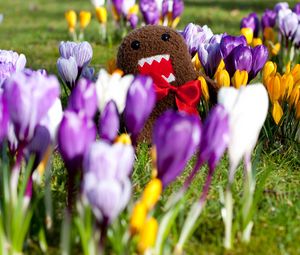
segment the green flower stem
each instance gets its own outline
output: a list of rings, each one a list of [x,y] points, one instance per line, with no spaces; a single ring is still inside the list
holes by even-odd
[[[246,243],[248,243],[250,240],[253,223],[251,218],[251,214],[253,205],[253,197],[255,189],[255,179],[253,178],[251,160],[251,156],[249,155],[245,155],[245,168],[244,189],[244,195],[242,209],[242,226],[243,230],[242,235],[242,241]]]
[[[229,184],[226,189],[225,193],[224,202],[224,207],[221,212],[225,227],[225,231],[224,244],[225,249],[231,249],[232,247],[232,228],[233,208],[233,201],[231,189],[231,185]]]

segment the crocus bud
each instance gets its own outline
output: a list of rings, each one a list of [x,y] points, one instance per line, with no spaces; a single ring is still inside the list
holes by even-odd
[[[249,15],[241,20],[241,24],[240,27],[241,29],[246,28],[250,28],[254,37],[257,37],[259,32],[259,19],[256,13],[250,13]]]
[[[277,125],[278,125],[283,115],[283,111],[281,106],[280,105],[278,101],[276,101],[273,103],[272,112],[272,116],[276,124]]]
[[[271,75],[275,75],[277,70],[277,66],[275,62],[269,61],[268,60],[264,66],[262,74],[263,74],[263,80],[264,84],[266,84],[267,78]]]
[[[67,41],[67,42],[62,41],[61,43],[60,41],[59,50],[60,56],[63,58],[69,59],[72,55],[73,57],[73,50],[74,48],[77,44],[74,42]]]
[[[142,199],[142,203],[146,206],[147,210],[149,210],[153,208],[159,199],[162,192],[162,183],[159,179],[155,178],[156,179],[152,179],[146,186],[143,192]]]
[[[98,221],[105,220],[109,223],[112,222],[125,207],[130,199],[131,189],[131,184],[129,178],[129,176],[132,170],[134,159],[134,149],[131,145],[115,144],[111,145],[102,141],[94,142],[86,152],[84,160],[83,192],[83,193],[87,198]]]
[[[155,218],[149,218],[145,223],[141,231],[140,237],[138,245],[138,249],[141,254],[144,254],[145,251],[153,246],[155,243],[156,238],[158,230],[158,224]]]
[[[241,29],[241,33],[246,39],[248,44],[251,44],[253,39],[253,30],[250,28],[245,28],[247,27]]]
[[[139,133],[142,129],[146,121],[150,115],[154,107],[156,100],[153,84],[152,78],[147,76],[137,75],[133,81],[127,93],[126,103],[124,111],[124,119],[127,130],[132,136],[135,141]]]
[[[237,70],[234,75],[232,79],[232,83],[234,87],[238,89],[242,86],[243,86],[247,85],[248,79],[248,75],[247,71],[243,71]]]
[[[230,77],[227,71],[228,70],[223,69],[223,70],[218,71],[215,76],[217,84],[219,88],[224,87],[229,87],[230,85]]]
[[[102,7],[97,7],[96,10],[96,15],[98,22],[102,24],[106,24],[107,22],[107,11],[105,7],[101,6]]]
[[[201,162],[208,162],[210,169],[215,169],[219,161],[223,155],[228,145],[229,139],[229,116],[227,112],[223,106],[217,104],[210,112],[204,123],[203,128],[203,136],[201,140],[199,153]]]
[[[95,86],[93,83],[85,79],[80,79],[77,84],[75,88],[73,90],[69,99],[68,105],[68,109],[79,113],[80,112],[84,112],[89,118],[93,118],[97,110],[97,98]]]
[[[153,141],[157,151],[157,167],[158,173],[157,177],[162,181],[164,188],[171,182],[175,180],[177,176],[181,174],[187,162],[195,152],[199,144],[201,137],[201,126],[199,118],[193,115],[188,115],[181,112],[167,111],[160,117],[156,121],[153,132]]]
[[[83,157],[90,145],[96,138],[96,129],[94,124],[92,120],[85,115],[81,113],[78,114],[72,111],[65,111],[64,116],[59,127],[58,132],[58,147],[64,161],[68,170],[72,172],[77,170],[81,168],[82,166]]]
[[[75,58],[71,56],[69,59],[66,59],[61,57],[57,60],[57,64],[58,72],[60,76],[63,81],[68,87],[70,90],[75,86],[75,82],[77,78],[78,74],[78,69],[77,64]]]
[[[201,87],[201,91],[203,96],[206,102],[207,101],[208,103],[209,99],[209,91],[207,83],[204,77],[203,76],[199,76],[198,79],[200,81]]]
[[[85,29],[88,25],[90,23],[91,17],[91,13],[87,11],[82,11],[79,13],[79,17],[80,27],[81,29]]]
[[[106,105],[102,113],[101,113],[99,125],[99,130],[100,138],[110,142],[113,142],[117,136],[120,125],[119,114],[116,105],[113,100],[110,100]]]
[[[93,51],[91,45],[87,42],[86,41],[76,45],[73,50],[73,54],[76,60],[77,65],[79,69],[80,70],[81,70],[89,64],[91,60],[93,55]]]
[[[273,28],[275,26],[276,22],[277,13],[276,12],[272,10],[266,9],[264,13],[263,14],[261,21],[262,28],[263,32],[266,27]]]
[[[285,10],[280,10],[278,14],[278,24],[281,34],[287,38],[292,39],[293,36],[297,29],[298,25],[298,18],[297,14],[293,12],[289,9],[283,9]]]
[[[75,30],[75,29],[77,18],[76,12],[72,10],[70,10],[65,13],[65,17],[68,24],[68,27],[70,32],[74,32]]]
[[[146,220],[147,213],[147,209],[143,202],[138,202],[134,207],[132,213],[130,221],[130,231],[132,235],[139,233],[143,227]]]

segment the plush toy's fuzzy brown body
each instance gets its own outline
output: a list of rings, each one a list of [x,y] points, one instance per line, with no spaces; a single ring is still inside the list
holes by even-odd
[[[140,73],[145,74],[149,74],[154,73],[161,76],[174,86],[179,86],[192,80],[196,80],[198,76],[197,72],[194,70],[188,48],[181,35],[172,28],[161,26],[153,26],[149,25],[135,30],[128,34],[120,45],[117,57],[117,67],[121,69],[125,74],[136,74]],[[146,138],[148,142],[151,137],[153,123],[158,116],[168,109],[177,109],[175,101],[175,95],[171,92],[166,97],[159,101],[157,103],[142,133],[142,139]]]

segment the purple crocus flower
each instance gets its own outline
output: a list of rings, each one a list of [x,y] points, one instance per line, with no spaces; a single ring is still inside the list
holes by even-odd
[[[170,6],[170,0],[163,0],[162,4],[162,8],[161,13],[162,11],[162,16],[163,18],[167,16],[169,12]]]
[[[99,130],[100,138],[105,140],[109,142],[113,142],[117,136],[120,125],[120,122],[118,110],[116,105],[114,101],[110,100],[106,105],[104,109],[101,114],[99,125]]]
[[[220,48],[220,37],[216,38],[213,36],[210,41],[209,43],[200,45],[198,51],[199,61],[200,59],[201,64],[204,68],[206,75],[207,75],[211,78],[213,77],[219,65],[222,58]]]
[[[119,16],[122,12],[122,8],[123,2],[125,0],[112,0],[112,2],[116,11],[118,14]]]
[[[72,55],[73,57],[73,50],[77,44],[78,43],[68,41],[66,42],[62,42],[64,41],[60,42],[59,49],[60,56],[63,58],[69,59]]]
[[[276,12],[272,10],[266,9],[262,16],[261,23],[263,32],[266,27],[270,27],[273,28],[275,26],[276,22],[277,14]]]
[[[142,14],[144,18],[145,23],[148,25],[156,25],[159,23],[160,15],[159,10],[157,4],[155,0],[141,0],[140,3],[140,9]]]
[[[61,78],[70,90],[75,86],[75,82],[78,76],[78,68],[77,66],[76,59],[72,56],[67,59],[61,57],[57,60],[57,64],[58,72]]]
[[[133,143],[135,144],[137,137],[139,133],[143,128],[146,121],[150,115],[154,107],[156,100],[155,92],[153,86],[153,81],[151,77],[141,75],[137,75],[133,81],[129,89],[127,94],[126,105],[124,111],[124,116],[125,124],[127,131],[131,134]]]
[[[36,126],[43,118],[59,96],[60,92],[60,86],[56,76],[44,76],[38,72],[34,72],[30,76],[20,72],[15,74],[4,83],[4,95],[7,101],[10,118],[10,120],[13,124],[16,136],[20,142],[29,142],[33,136]]]
[[[64,161],[69,172],[72,173],[82,167],[82,162],[84,154],[87,150],[96,137],[96,128],[92,120],[85,115],[81,113],[77,113],[72,111],[66,110],[64,116],[60,124],[58,131],[58,147]]]
[[[158,118],[155,124],[153,134],[153,140],[157,153],[157,162],[158,178],[163,182],[163,188],[176,179],[177,176],[180,175],[188,161],[195,152],[200,143],[201,135],[201,126],[199,117],[192,115],[188,115],[181,112],[168,111]]]
[[[251,70],[249,74],[249,81],[253,79],[264,66],[266,62],[268,59],[268,50],[266,46],[262,45],[259,45],[251,49],[252,53],[252,66]]]
[[[42,161],[45,154],[48,148],[48,147],[51,143],[51,136],[49,131],[45,126],[37,125],[32,139],[28,145],[25,149],[25,156],[27,160],[27,161],[31,158],[29,157],[33,155],[35,156],[33,165],[32,170],[36,169],[40,162]]]
[[[247,42],[245,37],[243,36],[236,36],[226,35],[222,37],[220,45],[221,52],[223,59],[227,58],[227,57],[231,52],[234,48],[240,45],[247,46]]]
[[[280,9],[281,10],[289,9],[289,4],[286,2],[281,2],[277,3],[274,7],[274,11],[277,13],[279,13]]]
[[[181,15],[184,10],[184,2],[181,0],[173,0],[173,4],[172,15],[173,20],[176,19],[176,18],[181,16]]]
[[[298,3],[294,6],[293,11],[294,12],[299,16],[300,14],[300,3]]]
[[[296,31],[294,35],[293,42],[293,43],[298,49],[300,46],[300,26],[298,26]]]
[[[203,128],[202,137],[200,145],[199,156],[201,162],[208,162],[208,164],[210,169],[215,169],[219,161],[223,155],[226,148],[227,148],[229,140],[229,124],[228,115],[226,111],[223,106],[217,104],[210,112],[204,123]]]
[[[5,97],[3,96],[3,92],[0,88],[0,145],[5,138],[6,138],[8,131],[8,123],[9,117],[7,103]]]
[[[128,21],[129,21],[130,26],[133,30],[134,29],[137,27],[139,17],[138,19],[138,16],[135,14],[131,14]]]
[[[241,21],[240,28],[251,28],[254,34],[253,34],[255,38],[258,37],[259,29],[259,19],[256,13],[251,13],[246,17],[244,17]]]
[[[118,143],[111,145],[102,141],[93,143],[85,156],[84,163],[84,170],[82,190],[87,199],[90,204],[97,219],[100,222],[106,227],[107,224],[111,223],[126,206],[130,198],[131,190],[131,185],[129,177],[132,170],[134,159],[134,151],[132,146]]]
[[[199,45],[204,43],[208,43],[209,41],[213,35],[212,31],[206,26],[201,27],[192,23],[189,23],[184,29],[182,33],[182,37],[183,36],[186,43],[188,45],[189,51],[192,56],[193,57],[197,52]]]
[[[96,89],[94,83],[93,83],[88,80],[84,79],[80,79],[72,92],[70,97],[69,100],[68,109],[77,112],[84,112],[89,118],[93,118],[97,110],[97,106],[98,104],[97,100]]]
[[[26,58],[23,54],[19,54],[13,51],[1,50],[0,51],[0,87],[1,87],[4,81],[14,73],[17,72],[21,71],[25,68],[26,62]]]
[[[89,64],[91,60],[93,55],[93,51],[91,46],[89,43],[85,41],[76,45],[73,49],[73,56],[75,57],[79,71],[80,71]]]
[[[248,46],[240,45],[236,47],[231,51],[231,52],[224,60],[226,69],[231,77],[233,76],[236,70],[240,70],[240,71],[244,70],[248,72],[249,73],[252,69],[252,52],[250,47]]]
[[[289,9],[282,9],[284,10],[280,10],[278,14],[278,21],[279,29],[281,33],[285,38],[292,39],[293,36],[297,29],[299,23],[297,14],[293,12]]]

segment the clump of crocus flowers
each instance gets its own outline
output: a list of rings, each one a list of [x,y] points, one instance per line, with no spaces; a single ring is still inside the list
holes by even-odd
[[[76,28],[77,22],[77,13],[73,10],[69,10],[65,12],[65,18],[67,22],[69,32],[73,40],[73,41],[77,41],[77,38],[80,42],[81,41],[84,39],[84,31],[89,24],[91,20],[91,13],[88,11],[80,11],[79,14],[79,23],[80,29],[79,36],[77,36]]]

